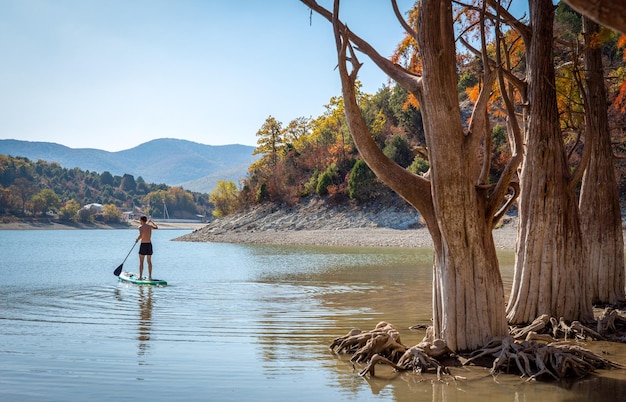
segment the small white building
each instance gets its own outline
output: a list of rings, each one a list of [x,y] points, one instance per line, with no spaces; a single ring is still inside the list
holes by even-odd
[[[103,211],[103,205],[98,203],[89,203],[91,204],[87,204],[80,209],[88,210],[93,213],[96,214],[101,214]]]

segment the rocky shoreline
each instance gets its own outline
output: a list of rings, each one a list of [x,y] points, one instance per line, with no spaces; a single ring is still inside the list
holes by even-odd
[[[253,207],[247,210],[218,219],[191,233],[175,239],[176,241],[280,245],[352,246],[375,247],[432,247],[432,240],[417,211],[403,202],[381,203],[360,206],[352,204],[332,205],[318,198],[310,198],[294,206],[280,206],[273,204],[266,204]],[[504,224],[493,231],[497,249],[514,249],[516,240],[515,216],[508,216],[503,220]]]

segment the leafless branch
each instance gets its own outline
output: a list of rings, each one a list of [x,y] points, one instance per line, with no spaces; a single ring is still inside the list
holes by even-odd
[[[349,30],[341,21],[337,20],[337,23],[341,25],[343,30],[349,34],[350,41],[354,44],[359,51],[365,54],[384,72],[392,79],[408,91],[415,94],[421,92],[421,78],[391,61],[378,53],[372,46],[360,37]],[[332,23],[333,21],[333,14],[329,11],[320,5],[314,0],[301,0],[301,2],[308,6],[314,11]]]
[[[516,117],[514,106],[512,101],[504,78],[503,69],[499,67],[497,72],[498,82],[502,99],[505,105],[508,117],[508,128],[512,131],[512,135],[508,138],[512,141],[511,148],[512,156],[503,171],[490,197],[488,208],[488,216],[494,216],[493,224],[497,224],[498,219],[495,218],[502,213],[501,205],[505,197],[508,190],[512,185],[517,169],[523,158],[522,147],[522,133]],[[499,66],[503,64],[501,48],[501,33],[498,23],[496,26],[496,61]],[[520,192],[516,190],[511,200],[504,205],[508,206],[517,196]]]
[[[407,34],[408,34],[414,38],[416,38],[417,34],[412,28],[406,21],[403,17],[401,13],[397,4],[397,0],[391,0],[392,6],[395,14],[398,20],[405,30]]]

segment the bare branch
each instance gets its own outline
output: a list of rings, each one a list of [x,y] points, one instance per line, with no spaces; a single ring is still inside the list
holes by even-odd
[[[398,165],[386,156],[378,146],[371,135],[358,105],[355,88],[356,78],[356,72],[360,66],[349,44],[352,40],[349,36],[353,34],[339,21],[338,14],[339,0],[335,0],[334,11],[332,20],[335,38],[338,48],[338,68],[341,80],[346,118],[355,143],[359,152],[368,165],[378,177],[412,205],[423,215],[429,227],[436,224],[431,192],[430,181],[410,172]],[[352,66],[352,74],[348,70],[347,65],[348,61]]]
[[[412,28],[406,21],[403,17],[399,9],[397,4],[397,0],[391,0],[392,6],[395,14],[398,20],[405,30],[407,34],[408,34],[414,38],[416,38],[417,34]]]
[[[515,30],[523,37],[527,44],[531,36],[531,32],[528,26],[521,22],[511,14],[502,6],[498,0],[485,0],[488,4],[490,6],[503,18],[505,22]]]
[[[346,25],[337,20],[337,23],[341,25],[343,30],[347,33],[349,32],[349,40],[354,43],[359,51],[365,54],[384,72],[391,78],[408,91],[415,94],[421,92],[421,78],[398,65],[381,55],[368,43],[357,35],[349,31]],[[314,11],[332,23],[334,18],[332,13],[320,5],[314,0],[301,0],[301,2],[308,6]]]
[[[473,129],[477,129],[481,131],[474,131],[475,138],[474,141],[478,141],[480,137],[479,133],[483,134],[485,138],[483,148],[483,159],[482,168],[478,180],[478,184],[488,183],[489,172],[492,159],[491,147],[492,143],[492,136],[488,126],[490,126],[487,111],[488,101],[491,96],[491,90],[495,77],[489,66],[489,57],[487,53],[487,49],[485,29],[485,17],[486,5],[483,1],[483,6],[481,10],[480,21],[481,44],[482,50],[482,60],[484,68],[484,84],[475,107],[474,112],[478,111],[482,117],[482,121],[479,121],[479,125]],[[475,121],[472,115],[472,123]]]
[[[507,202],[502,208],[501,205],[509,188],[513,185],[513,178],[523,157],[522,148],[522,133],[515,113],[515,109],[506,85],[502,68],[498,68],[497,72],[498,82],[502,99],[505,105],[508,117],[508,128],[512,132],[512,136],[510,136],[512,156],[503,171],[490,197],[487,212],[488,216],[493,216],[493,223],[494,225],[499,221],[499,216],[505,212],[504,207],[508,207],[512,201]],[[496,27],[496,61],[500,67],[503,64],[501,48],[502,47],[499,23]],[[513,200],[518,196],[519,190],[513,195]],[[525,96],[525,91],[521,94]]]
[[[517,88],[520,92],[525,93],[526,91],[526,85],[523,80],[518,78],[507,69],[501,69],[502,73],[504,74],[506,79]],[[459,39],[464,46],[472,53],[478,57],[482,57],[482,52],[477,49],[467,42],[464,38],[460,37]],[[497,62],[490,58],[489,57],[488,62],[490,67],[495,68],[499,65]]]
[[[591,100],[593,89],[591,88],[595,82],[594,78],[602,81],[602,64],[601,57],[598,49],[594,49],[591,44],[593,35],[599,32],[600,26],[593,20],[589,17],[583,16],[583,35],[585,43],[584,54],[584,58],[587,83],[589,84],[586,88],[583,84],[579,69],[575,67],[575,79],[583,99],[586,128],[585,142],[582,156],[579,164],[571,177],[570,185],[570,189],[574,189],[582,180],[584,172],[591,160],[592,148],[599,135],[600,128],[596,118],[594,118],[595,108]]]

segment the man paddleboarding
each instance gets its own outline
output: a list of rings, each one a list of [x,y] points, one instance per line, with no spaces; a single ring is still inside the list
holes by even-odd
[[[152,269],[151,256],[153,252],[151,240],[152,229],[158,229],[157,224],[150,219],[150,220],[145,216],[140,217],[141,224],[138,229],[139,231],[139,235],[134,243],[137,243],[140,239],[141,241],[139,252],[139,277],[143,278],[144,259],[147,259],[148,271],[148,278],[152,280]]]

